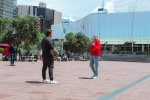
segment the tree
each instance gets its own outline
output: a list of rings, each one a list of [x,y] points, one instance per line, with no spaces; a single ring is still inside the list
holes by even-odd
[[[9,28],[11,24],[9,23],[11,23],[11,19],[2,17],[0,17],[0,42],[5,34],[6,32],[7,34],[8,29],[7,31],[8,28],[8,26]]]
[[[68,33],[65,38],[66,38],[66,42],[64,44],[64,48],[67,52],[68,51],[76,53],[83,53],[88,51],[90,43],[90,39],[86,36],[83,34],[79,33],[75,34],[71,33]]]
[[[37,19],[38,21],[37,17],[27,16],[23,17],[18,17],[14,19],[12,19],[11,25],[12,23],[12,28],[10,28],[10,30],[5,36],[3,39],[3,42],[10,43],[15,42],[18,48],[21,44],[27,45],[26,44],[30,45],[28,44],[32,45],[37,44],[39,40],[39,33],[40,35],[38,25]],[[11,34],[14,32],[15,30],[15,34]]]
[[[74,47],[76,39],[75,41],[75,35],[73,33],[69,33],[65,36],[66,42],[64,42],[64,50],[67,51],[74,52]]]
[[[88,51],[90,42],[89,38],[83,34],[79,33],[78,32],[75,36],[75,40],[76,40],[75,44],[74,49],[76,53],[83,53]]]

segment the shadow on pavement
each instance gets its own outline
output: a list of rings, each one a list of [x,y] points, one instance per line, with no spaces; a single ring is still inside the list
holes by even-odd
[[[24,81],[27,83],[39,84],[43,83],[44,82],[36,81]]]
[[[3,65],[6,66],[12,66],[10,65]]]
[[[79,79],[93,79],[90,77],[91,78],[87,77],[79,77]]]

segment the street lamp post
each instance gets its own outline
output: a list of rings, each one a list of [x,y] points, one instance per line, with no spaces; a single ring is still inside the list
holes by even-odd
[[[105,54],[106,52],[106,48],[107,42],[105,42]]]
[[[63,32],[61,36],[62,40],[62,48],[61,52],[63,53],[63,49],[64,47],[63,44],[64,46],[64,42],[65,40],[64,35],[66,32],[66,30],[62,21],[62,28]]]
[[[134,45],[133,36],[133,32],[134,22],[135,12],[134,14],[136,7],[136,6],[137,5],[133,4],[137,2],[137,0],[134,2],[133,3],[131,6],[130,5],[128,10],[132,9],[130,10],[132,10],[132,15],[133,13],[132,17],[131,30],[131,35],[132,41],[132,45],[131,50],[132,48],[132,55],[134,51]]]

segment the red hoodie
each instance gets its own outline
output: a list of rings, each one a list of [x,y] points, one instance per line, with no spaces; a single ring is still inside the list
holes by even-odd
[[[91,45],[90,50],[90,54],[93,56],[101,56],[102,46],[100,40],[96,40],[94,43],[94,44]]]

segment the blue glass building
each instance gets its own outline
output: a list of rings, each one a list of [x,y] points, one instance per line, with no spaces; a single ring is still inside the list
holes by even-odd
[[[149,45],[150,43],[150,18],[149,20],[150,15],[150,11],[144,11],[142,12],[135,12],[115,13],[94,13],[90,14],[79,20],[75,22],[69,23],[64,23],[63,25],[65,29],[66,33],[72,32],[75,33],[80,32],[91,38],[92,37],[95,35],[97,35],[100,39],[106,52],[111,53],[116,53],[120,52],[125,53],[149,53],[150,49]]]

